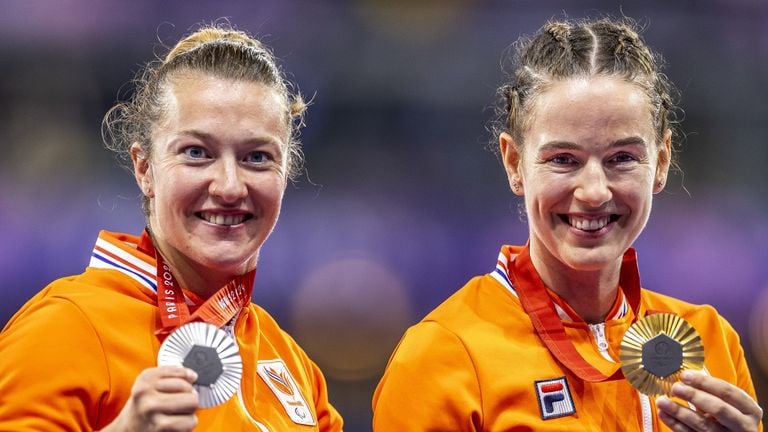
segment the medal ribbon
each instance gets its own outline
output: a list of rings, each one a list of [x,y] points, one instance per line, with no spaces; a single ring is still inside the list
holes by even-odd
[[[524,309],[531,319],[537,334],[557,360],[581,379],[588,382],[599,382],[607,380],[621,371],[617,363],[617,371],[610,375],[605,375],[583,358],[567,335],[563,324],[556,311],[552,300],[549,296],[544,285],[532,264],[529,253],[529,247],[524,247],[509,267],[509,275],[513,286],[518,294]],[[635,320],[639,319],[640,282],[636,264],[635,251],[631,248],[623,257],[620,278],[620,286],[625,288],[625,295],[630,306],[635,312]]]
[[[156,331],[156,335],[166,335],[182,325],[194,321],[203,321],[221,327],[231,320],[239,311],[250,303],[251,295],[255,278],[255,270],[236,277],[222,287],[203,303],[194,313],[190,313],[184,294],[169,266],[154,247],[149,236],[145,230],[140,241],[139,248],[150,254],[154,254],[157,262],[157,305],[160,313],[161,323],[161,328]]]

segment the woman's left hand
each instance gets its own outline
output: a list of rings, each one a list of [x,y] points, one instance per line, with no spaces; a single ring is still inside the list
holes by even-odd
[[[695,411],[679,404],[666,397],[660,397],[656,403],[659,413],[659,418],[669,427],[676,432],[699,431],[757,431],[764,411],[751,396],[741,389],[721,379],[710,376],[700,372],[684,371],[682,375],[682,382],[675,383],[672,388],[672,395],[688,402],[696,407]]]

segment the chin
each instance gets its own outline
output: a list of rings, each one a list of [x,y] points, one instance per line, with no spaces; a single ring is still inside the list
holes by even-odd
[[[233,278],[236,276],[247,273],[252,267],[241,261],[236,263],[224,262],[209,262],[202,264],[202,267],[208,270],[210,275],[215,274],[225,277]]]
[[[567,266],[579,271],[596,271],[603,270],[621,260],[624,253],[612,250],[602,250],[598,249],[576,250],[570,251],[565,254],[561,255],[562,260]]]
[[[205,255],[199,256],[195,260],[201,267],[209,269],[216,272],[225,272],[234,274],[241,274],[255,267],[256,258],[259,253],[253,253],[248,255],[242,254],[236,254],[232,255],[228,254],[228,250],[221,251],[221,253],[215,253],[215,249],[210,249]]]

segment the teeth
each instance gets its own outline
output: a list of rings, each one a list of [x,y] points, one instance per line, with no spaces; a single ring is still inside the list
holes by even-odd
[[[241,223],[245,220],[245,215],[224,215],[218,214],[202,213],[202,218],[207,221],[214,224],[227,226],[236,225]]]
[[[605,216],[595,219],[587,219],[574,216],[569,216],[568,218],[569,224],[575,228],[585,231],[595,231],[600,229],[604,227],[608,224],[609,220],[609,216]]]

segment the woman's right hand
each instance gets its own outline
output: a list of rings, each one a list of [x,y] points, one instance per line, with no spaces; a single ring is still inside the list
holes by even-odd
[[[669,427],[676,432],[693,431],[757,431],[762,430],[760,423],[763,416],[763,410],[752,397],[743,390],[721,379],[700,372],[684,371],[682,375],[682,383],[675,383],[672,387],[672,394],[697,408],[691,409],[675,402],[666,397],[657,398],[657,406],[659,410],[659,418]]]
[[[102,432],[127,432],[142,431],[185,432],[192,431],[197,423],[195,412],[199,405],[198,395],[192,384],[197,380],[197,374],[193,371],[180,366],[160,366],[146,369],[139,374],[134,383],[130,397],[120,413],[112,423],[102,430]]]

